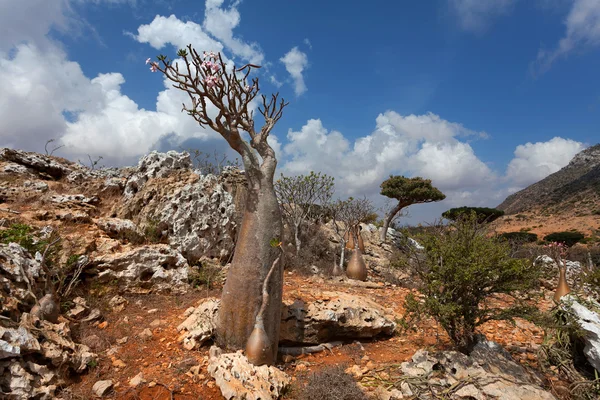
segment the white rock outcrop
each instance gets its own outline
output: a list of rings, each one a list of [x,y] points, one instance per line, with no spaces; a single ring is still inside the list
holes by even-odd
[[[215,380],[224,398],[228,400],[267,400],[278,399],[291,381],[289,376],[274,366],[255,366],[251,364],[241,351],[234,353],[222,353],[217,347],[213,346],[210,351],[208,367],[208,372]]]
[[[98,279],[105,282],[115,280],[121,287],[132,292],[157,291],[167,290],[176,292],[185,291],[188,287],[188,263],[179,252],[163,244],[141,246],[125,252],[102,255],[91,260],[85,272],[91,274],[97,271]]]
[[[141,159],[136,171],[126,181],[124,199],[113,208],[113,214],[124,219],[131,219],[142,230],[151,230],[159,237],[167,239],[170,245],[181,252],[188,261],[195,262],[204,256],[224,260],[232,253],[236,234],[235,209],[233,198],[216,176],[210,175],[202,176],[193,171],[189,154],[171,151],[167,153],[153,152]]]

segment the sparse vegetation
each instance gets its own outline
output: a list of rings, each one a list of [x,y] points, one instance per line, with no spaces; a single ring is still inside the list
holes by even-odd
[[[198,149],[187,149],[191,156],[194,167],[200,171],[204,175],[210,174],[215,175],[220,175],[226,167],[231,167],[241,169],[242,165],[238,158],[236,158],[232,161],[226,154],[221,154],[216,150],[212,153],[204,152]]]
[[[298,400],[366,400],[367,398],[363,391],[360,389],[351,375],[347,374],[341,365],[325,367],[319,371],[311,374],[306,385],[298,395]]]
[[[582,233],[575,231],[565,231],[563,232],[556,232],[545,236],[544,239],[547,242],[555,242],[562,243],[569,247],[570,247],[581,241],[585,237]]]
[[[410,266],[419,279],[417,284],[420,295],[409,294],[406,299],[404,321],[409,325],[423,316],[430,316],[437,320],[460,351],[468,353],[475,344],[475,328],[489,320],[510,319],[516,316],[523,316],[531,314],[535,308],[526,304],[528,290],[537,287],[539,273],[529,260],[511,258],[509,245],[506,241],[493,237],[488,237],[485,226],[479,223],[475,212],[460,218],[447,226],[437,225],[432,233],[419,236],[417,240],[425,249],[422,254],[414,254]],[[503,294],[512,298],[514,305],[504,308],[496,307],[490,303],[490,298],[498,294]]]

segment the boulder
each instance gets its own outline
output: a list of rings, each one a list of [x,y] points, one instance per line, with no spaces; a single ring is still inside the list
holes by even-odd
[[[153,290],[158,291],[169,290],[175,292],[185,291],[188,287],[188,265],[185,259],[179,252],[164,244],[156,244],[154,245],[146,245],[121,253],[105,254],[91,260],[86,273],[97,272],[99,280],[106,282],[116,280],[118,285],[129,291],[140,292]]]
[[[385,309],[373,301],[363,297],[341,292],[324,292],[319,295],[320,299],[309,302],[299,299],[292,301],[284,301],[280,334],[280,343],[291,344],[317,344],[331,341],[337,339],[360,339],[371,338],[381,335],[390,335],[394,333],[396,327],[395,318],[393,311]]]
[[[255,366],[251,364],[241,351],[234,353],[223,353],[217,348],[213,346],[210,351],[208,367],[208,372],[215,380],[224,398],[228,400],[261,400],[278,399],[291,381],[289,376],[274,366]]]
[[[521,366],[514,361],[510,355],[500,345],[481,339],[470,356],[454,351],[446,351],[433,354],[423,349],[419,350],[412,356],[412,360],[401,364],[400,368],[405,378],[400,386],[402,394],[408,397],[416,395],[419,399],[434,399],[443,394],[451,393],[448,399],[475,399],[486,400],[517,399],[540,400],[557,400],[552,394],[542,389],[540,379],[530,374]],[[461,387],[456,392],[449,391],[453,387]],[[409,379],[414,377],[423,378],[423,380]]]
[[[105,232],[106,232],[109,237],[114,238],[123,239],[127,238],[131,241],[138,241],[142,239],[142,237],[138,232],[137,227],[133,221],[127,219],[113,218],[100,218],[95,221],[97,226]]]
[[[390,335],[394,333],[396,327],[393,312],[385,309],[374,302],[365,298],[341,292],[325,292],[318,295],[320,299],[307,302],[302,300],[284,301],[280,332],[280,344],[287,345],[311,345],[323,343],[338,339],[367,339],[382,335]],[[184,347],[190,350],[200,346],[213,336],[217,323],[219,300],[210,298],[203,301],[187,318],[178,328],[181,333],[179,340],[183,343]]]
[[[203,256],[214,258],[225,259],[232,253],[236,234],[235,209],[232,196],[214,175],[200,176],[192,170],[189,154],[172,152],[165,153],[152,153],[141,159],[137,171],[130,176],[126,184],[124,198],[113,207],[113,214],[120,218],[132,219],[141,230],[152,231],[158,237],[167,239],[170,245],[181,252],[189,262],[194,263]]]
[[[31,287],[31,291],[37,298],[41,298],[44,294],[44,290],[45,274],[39,262],[25,249],[15,243],[7,244],[0,244],[0,313],[3,315],[12,315],[16,321],[20,313],[29,311],[35,304],[36,300],[29,292],[29,287]]]
[[[27,152],[15,149],[3,148],[0,152],[0,160],[14,163],[25,167],[29,170],[48,176],[55,179],[59,179],[71,172],[71,169],[65,164],[58,162],[56,158],[32,152]]]
[[[57,387],[64,385],[63,374],[67,374],[71,371],[78,373],[85,371],[89,365],[96,357],[87,346],[75,343],[71,340],[70,330],[67,323],[55,324],[48,321],[38,320],[30,314],[24,313],[21,318],[18,328],[10,328],[0,327],[0,386],[7,398],[20,400],[33,399],[53,399]],[[10,355],[6,352],[10,347]]]
[[[206,341],[213,337],[217,325],[218,317],[218,309],[220,304],[220,300],[213,298],[208,298],[203,301],[176,329],[182,333],[179,339],[183,344],[184,348],[191,350],[202,345]]]
[[[600,373],[600,317],[599,313],[583,305],[572,295],[566,295],[561,300],[561,306],[574,316],[580,328],[581,335],[585,344],[583,352],[589,363]],[[600,310],[600,304],[595,303],[594,306],[597,307],[596,310]]]

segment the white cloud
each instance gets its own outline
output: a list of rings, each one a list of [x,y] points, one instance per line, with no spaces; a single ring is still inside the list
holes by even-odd
[[[312,50],[312,45],[309,39],[307,38],[306,37],[303,41],[303,43],[307,46]]]
[[[540,48],[534,68],[538,70],[533,72],[544,72],[550,67],[553,62],[562,57],[566,57],[570,53],[576,49],[600,46],[600,1],[596,0],[574,0],[573,5],[565,21],[566,29],[565,36],[558,43],[556,49],[549,51]]]
[[[507,14],[517,0],[449,0],[449,4],[458,17],[460,26],[465,30],[478,32],[486,29],[494,17],[501,15]]]
[[[233,31],[239,24],[241,20],[240,14],[237,8],[239,0],[232,4],[228,9],[222,8],[224,0],[206,0],[205,18],[203,25],[208,32],[216,38],[223,42],[228,49],[235,55],[254,64],[262,64],[264,60],[264,56],[259,46],[255,43],[244,43],[241,39],[233,37]]]
[[[391,174],[399,174],[411,176],[421,176],[432,179],[433,183],[441,189],[450,191],[467,189],[494,180],[495,176],[491,170],[477,158],[471,146],[456,139],[466,134],[476,134],[461,125],[447,121],[434,114],[403,116],[391,110],[377,116],[376,128],[371,134],[358,138],[352,143],[337,131],[328,131],[318,119],[309,120],[299,131],[289,131],[287,137],[289,142],[284,148],[285,163],[280,167],[284,173],[293,174],[307,173],[311,170],[317,170],[335,176],[340,195],[374,194],[379,192],[379,184]]]
[[[301,51],[296,47],[293,47],[290,51],[283,56],[280,60],[285,65],[286,69],[291,76],[294,82],[295,86],[295,94],[300,95],[306,91],[307,89],[304,81],[303,72],[308,65],[308,59],[306,54]]]
[[[560,137],[556,137],[546,142],[528,143],[517,146],[514,152],[515,157],[510,162],[507,168],[506,177],[509,181],[511,185],[510,190],[514,192],[518,188],[522,188],[534,183],[561,169],[569,163],[574,156],[585,148],[585,144],[569,139],[564,139]]]

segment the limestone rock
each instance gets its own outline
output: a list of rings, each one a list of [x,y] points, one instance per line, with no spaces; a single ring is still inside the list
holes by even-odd
[[[81,194],[72,195],[71,193],[67,195],[52,195],[50,199],[53,203],[57,203],[61,204],[65,203],[84,204],[88,204],[93,205],[99,203],[99,199],[97,196],[87,197]]]
[[[31,289],[37,298],[41,298],[43,294],[45,275],[38,261],[28,252],[16,243],[0,244],[0,312],[4,315],[10,315],[17,319],[19,314],[23,312],[28,312],[35,304],[36,300],[28,292],[28,287],[27,282],[29,282]]]
[[[137,227],[132,221],[127,219],[111,218],[100,218],[96,221],[96,225],[105,232],[112,238],[128,238],[131,240],[140,240],[141,236],[138,232]]]
[[[122,253],[106,254],[99,256],[91,261],[89,267],[98,271],[98,279],[105,282],[116,280],[120,286],[133,292],[137,288],[160,291],[169,290],[177,292],[183,291],[187,288],[188,270],[189,266],[181,254],[167,245],[161,244],[142,246]]]
[[[255,366],[249,363],[246,357],[239,351],[235,353],[222,353],[212,347],[208,367],[208,372],[216,381],[217,386],[219,387],[223,396],[228,400],[261,400],[278,399],[291,380],[289,376],[275,367],[266,365],[260,366]]]
[[[445,390],[461,382],[465,383],[460,389],[451,395],[449,399],[469,399],[490,400],[513,399],[544,400],[557,400],[554,396],[541,388],[541,381],[535,376],[530,374],[521,366],[514,361],[510,355],[496,343],[480,340],[470,356],[454,351],[448,351],[432,354],[422,349],[413,354],[412,361],[401,363],[401,370],[404,375],[411,377],[428,377],[422,384],[410,384],[406,380],[401,388],[404,395],[411,396],[416,392],[420,399],[433,399],[432,390],[439,395]],[[435,369],[438,373],[432,374]]]
[[[280,343],[309,344],[317,344],[327,342],[336,339],[347,339],[372,338],[378,335],[392,335],[396,327],[393,312],[387,310],[376,303],[366,298],[341,292],[323,292],[320,300],[306,302],[302,300],[291,301],[284,301],[280,334]]]
[[[103,381],[98,381],[93,385],[92,390],[95,395],[99,397],[102,397],[109,393],[113,388],[113,384],[112,380],[101,380]]]
[[[572,295],[566,295],[561,300],[562,306],[572,313],[575,317],[580,327],[585,346],[583,352],[587,360],[596,370],[600,372],[600,317],[599,313],[586,307],[579,302]],[[595,305],[600,309],[600,304]]]
[[[189,350],[199,347],[213,336],[217,325],[218,315],[218,309],[220,304],[220,300],[213,298],[208,298],[201,303],[198,307],[194,309],[184,322],[182,322],[176,329],[182,333],[179,338],[185,348]]]
[[[53,157],[45,156],[41,154],[6,148],[3,148],[0,152],[0,160],[13,162],[35,172],[49,176],[55,179],[59,179],[71,172],[70,168],[64,164],[60,163]]]
[[[193,172],[189,154],[170,151],[166,153],[152,153],[141,159],[137,171],[130,176],[127,182],[123,200],[115,205],[112,213],[121,218],[132,219],[141,230],[151,230],[160,238],[166,238],[170,245],[180,251],[188,261],[195,262],[203,256],[225,259],[230,255],[233,249],[236,232],[236,224],[234,220],[235,210],[233,199],[218,178],[212,175],[201,176]]]

